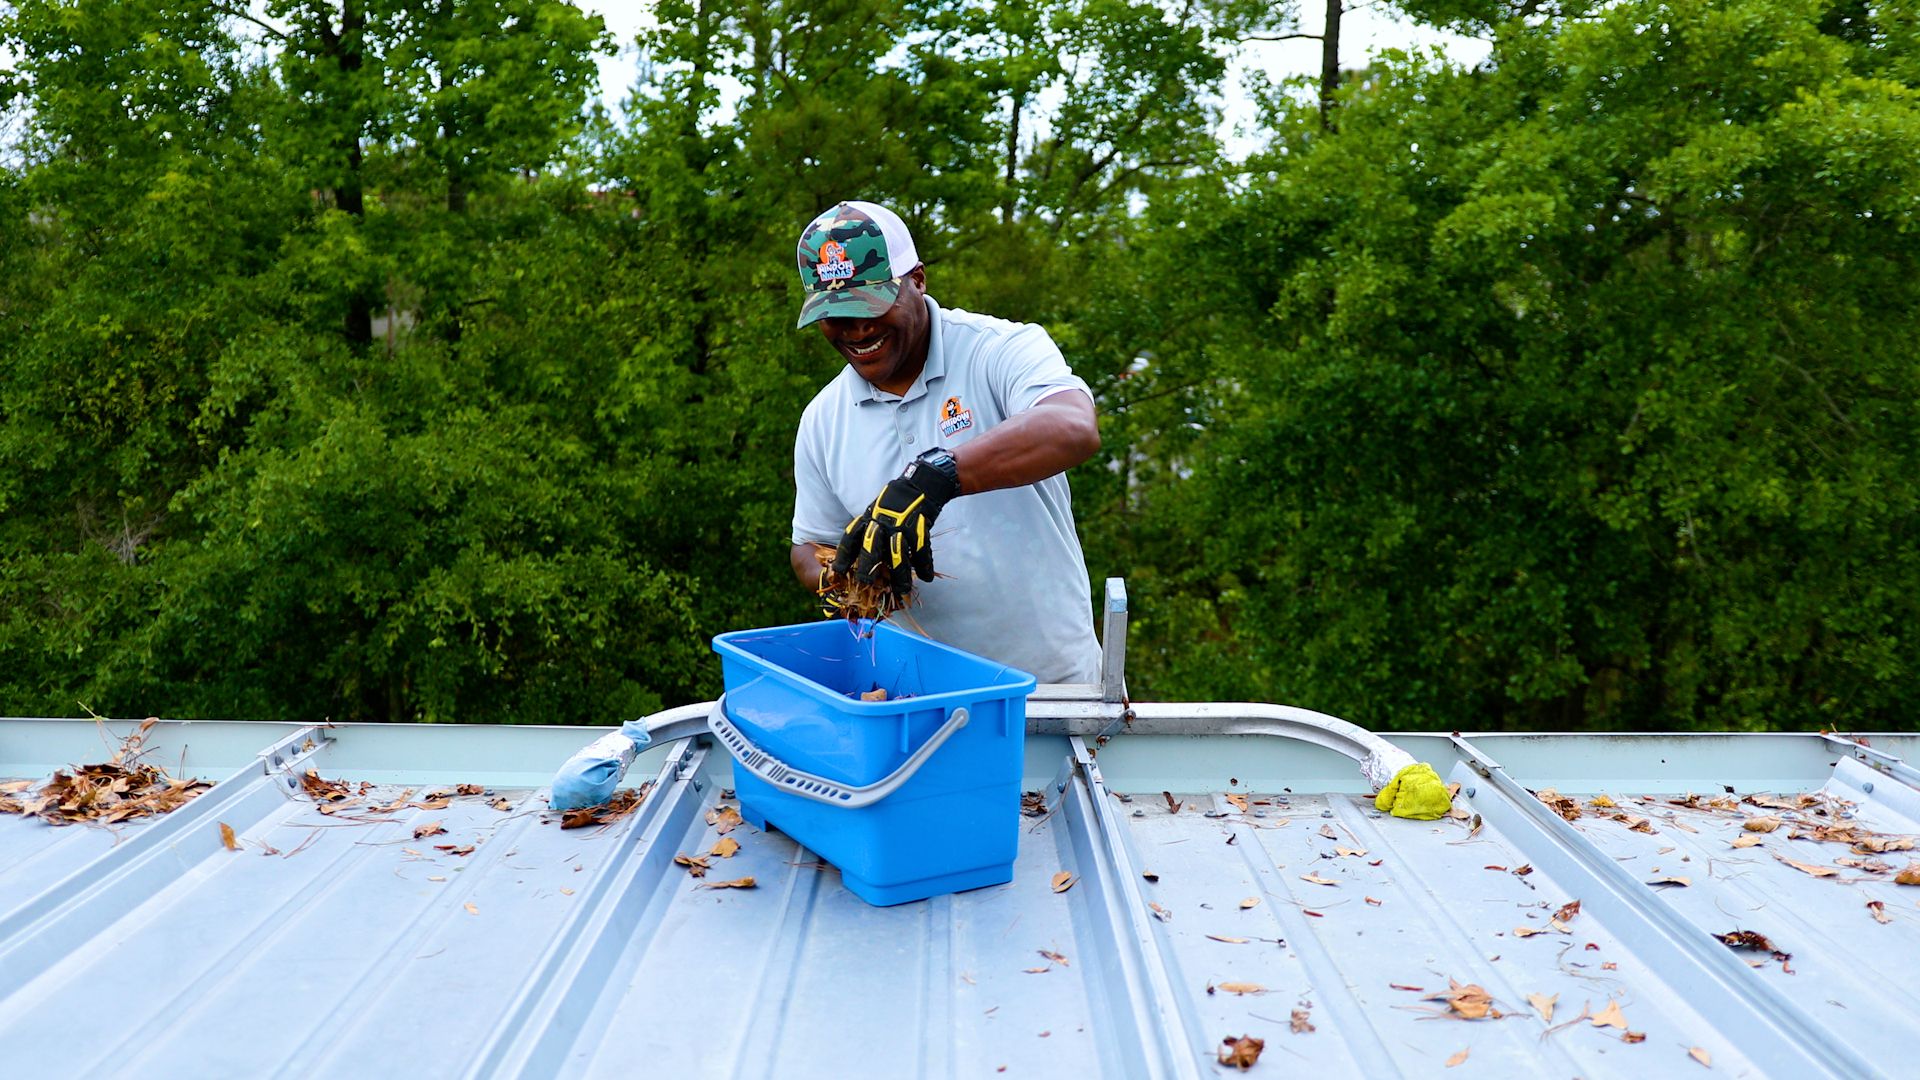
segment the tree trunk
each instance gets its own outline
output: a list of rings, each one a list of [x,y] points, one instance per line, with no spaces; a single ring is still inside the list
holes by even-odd
[[[364,221],[365,212],[361,172],[363,157],[361,144],[357,131],[341,138],[340,145],[345,161],[345,171],[336,188],[336,205],[360,222]],[[365,17],[352,0],[343,0],[341,7],[341,28],[338,36],[327,35],[327,43],[334,53],[340,70],[349,73],[360,70],[362,63],[360,32],[365,28]],[[372,341],[372,299],[367,291],[355,289],[349,293],[344,322],[344,334],[349,344],[357,349],[365,349]]]
[[[1340,24],[1343,13],[1343,0],[1326,0],[1324,31],[1322,37],[1322,60],[1320,84],[1320,115],[1323,129],[1330,128],[1335,96],[1340,84],[1339,46],[1340,36]]]
[[[1010,100],[1011,109],[1006,148],[1005,189],[1002,205],[1002,216],[1003,226],[1011,223],[1017,200],[1016,193],[1019,135],[1022,107],[1022,95],[1017,91]]]

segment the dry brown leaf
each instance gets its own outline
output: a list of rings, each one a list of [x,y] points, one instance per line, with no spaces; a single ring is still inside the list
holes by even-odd
[[[1322,837],[1332,840],[1336,840],[1340,839],[1338,833],[1328,824],[1323,824],[1318,831]]]
[[[883,688],[877,686],[873,689],[859,694],[860,700],[868,702],[883,702],[888,700],[888,696],[887,691]]]
[[[1528,1001],[1540,1014],[1543,1021],[1551,1025],[1552,1016],[1557,999],[1557,995],[1536,994],[1528,995]]]
[[[1866,906],[1874,919],[1881,924],[1889,924],[1892,920],[1885,910],[1884,902],[1875,900],[1867,902]]]
[[[1445,1063],[1445,1067],[1451,1068],[1459,1065],[1463,1063],[1468,1059],[1470,1052],[1470,1048],[1464,1048],[1448,1058]]]
[[[1225,801],[1232,805],[1242,812],[1248,812],[1250,808],[1247,796],[1243,794],[1229,794],[1224,797]]]
[[[1703,1048],[1695,1046],[1689,1049],[1689,1056],[1704,1066],[1711,1068],[1711,1056],[1709,1052]]]
[[[1731,840],[1731,846],[1735,848],[1745,848],[1759,845],[1764,842],[1760,836],[1748,833],[1744,833]]]
[[[1644,1043],[1646,1036],[1644,1032],[1624,1031],[1620,1037],[1622,1042],[1630,1044]]]
[[[1912,837],[1866,837],[1853,842],[1854,850],[1864,853],[1883,853],[1897,851],[1914,850],[1915,842]]]
[[[1064,870],[1055,874],[1051,880],[1051,887],[1053,892],[1060,893],[1067,891],[1077,882],[1077,877],[1070,872]]]
[[[1452,1013],[1469,1020],[1483,1019],[1491,1016],[1498,1018],[1498,1012],[1492,1008],[1493,998],[1484,988],[1476,984],[1462,984],[1450,979],[1450,987],[1448,991],[1429,996],[1423,1000],[1445,1001]]]
[[[1364,858],[1369,852],[1365,849],[1358,849],[1343,847],[1336,847],[1336,856],[1343,857],[1357,857]]]
[[[1316,874],[1310,873],[1301,876],[1301,880],[1318,885],[1327,886],[1337,886],[1338,882],[1329,879],[1323,878]]]
[[[574,890],[570,888],[562,888],[558,891],[563,895],[570,896],[574,895]]]
[[[444,882],[448,879],[443,875],[432,875],[427,878],[428,881],[433,882]]]
[[[1382,905],[1383,901],[1369,896],[1362,897],[1367,905],[1378,907]]]
[[[1835,867],[1823,866],[1802,862],[1784,857],[1776,852],[1773,856],[1778,860],[1796,869],[1815,877],[1827,877],[1836,875],[1840,872]]]
[[[445,845],[435,845],[437,850],[445,851],[454,856],[468,856],[476,849],[474,844],[462,845],[443,844]]]
[[[1163,922],[1170,922],[1173,916],[1171,912],[1157,903],[1150,902],[1149,907],[1156,918]]]
[[[1151,883],[1156,883],[1160,880],[1157,872],[1148,870],[1142,872],[1142,878]]]
[[[1604,809],[1611,809],[1615,808],[1617,804],[1609,797],[1603,794],[1596,796],[1590,801],[1590,805],[1595,808]]]
[[[1568,925],[1581,911],[1581,902],[1577,899],[1567,903],[1557,910],[1550,920],[1553,927],[1564,932],[1569,932]]]
[[[1205,936],[1211,940],[1225,943],[1240,944],[1248,943],[1251,939],[1244,937],[1238,937],[1209,934]]]
[[[494,809],[504,812],[511,812],[513,803],[503,795],[492,800],[490,804]]]
[[[703,878],[710,868],[708,860],[705,856],[690,856],[680,852],[674,856],[674,863],[687,868],[690,876],[694,878]]]
[[[443,793],[427,797],[422,800],[409,804],[418,809],[430,812],[447,809],[451,804],[451,799]]]
[[[1042,966],[1022,969],[1022,973],[1035,974],[1047,973],[1053,969],[1049,966]]]
[[[1628,1025],[1617,1000],[1609,1000],[1607,1008],[1589,1019],[1594,1027],[1613,1027],[1624,1031]]]
[[[1058,952],[1047,950],[1036,950],[1040,955],[1062,966],[1070,966],[1066,956]]]
[[[740,850],[741,846],[738,841],[730,837],[722,837],[708,853],[712,856],[723,858],[730,858]]]
[[[1168,791],[1163,791],[1163,796],[1169,808],[1170,813],[1177,814],[1181,807],[1179,801]]]
[[[1675,885],[1685,887],[1690,887],[1690,878],[1683,876],[1668,876],[1651,880],[1648,884],[1652,886]]]
[[[1390,989],[1402,991],[1423,992],[1423,987],[1405,984],[1389,983]]]
[[[1895,883],[1901,885],[1920,885],[1920,863],[1912,863],[1898,872],[1894,879]]]
[[[1296,1008],[1291,1011],[1290,1022],[1291,1032],[1295,1034],[1312,1033],[1317,1029],[1310,1021],[1308,1008]]]
[[[1265,994],[1267,990],[1263,985],[1254,983],[1230,982],[1218,984],[1211,988],[1239,995]]]
[[[1615,962],[1608,961],[1601,964],[1601,969],[1604,971],[1612,971],[1618,969],[1618,964]]]
[[[750,876],[727,881],[715,882],[704,882],[698,887],[713,889],[751,889],[757,887],[755,878]]]
[[[1524,938],[1551,933],[1551,931],[1545,929],[1529,927],[1515,927],[1511,932],[1515,937]]]
[[[1258,897],[1248,897],[1239,902],[1239,908],[1242,910],[1250,909],[1258,905],[1260,901]]]
[[[1230,1037],[1225,1038],[1217,1054],[1218,1064],[1232,1066],[1244,1071],[1251,1068],[1257,1062],[1264,1047],[1264,1040],[1247,1035],[1236,1038]]]
[[[1858,859],[1844,856],[1834,859],[1835,865],[1858,869],[1868,873],[1884,873],[1891,870],[1891,865],[1880,859]]]
[[[413,830],[412,834],[415,839],[420,839],[445,833],[446,829],[441,821],[437,820],[417,825]]]
[[[459,796],[476,796],[484,794],[484,786],[476,784],[464,783],[456,786],[455,790],[455,794]]]
[[[218,826],[222,844],[228,851],[239,851],[240,847],[235,832],[231,826],[221,821]]]
[[[723,836],[744,822],[737,809],[731,805],[720,805],[705,816],[706,823],[714,828],[718,834]]]
[[[1759,833],[1767,833],[1772,832],[1779,828],[1783,820],[1777,816],[1767,815],[1750,818],[1743,822],[1743,829],[1748,832]]]
[[[476,905],[471,902],[466,902],[463,906],[466,911],[472,915],[477,915],[479,911]]]

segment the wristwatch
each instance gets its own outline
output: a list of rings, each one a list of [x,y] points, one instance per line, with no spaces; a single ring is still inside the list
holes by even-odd
[[[958,493],[959,485],[957,460],[951,451],[943,447],[936,447],[923,452],[915,458],[916,463],[924,465],[943,476],[952,483],[954,490]]]

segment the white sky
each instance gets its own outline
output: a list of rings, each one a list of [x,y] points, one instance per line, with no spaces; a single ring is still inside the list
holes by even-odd
[[[1256,147],[1258,141],[1245,130],[1254,118],[1253,102],[1242,89],[1245,73],[1259,71],[1276,80],[1302,75],[1317,76],[1320,66],[1319,41],[1310,40],[1247,43],[1230,69],[1225,88],[1224,119],[1220,134],[1230,153],[1238,158]],[[1341,64],[1347,68],[1361,67],[1379,49],[1440,46],[1451,60],[1469,66],[1483,61],[1491,50],[1487,42],[1412,24],[1393,13],[1368,6],[1349,9],[1342,18]],[[599,59],[603,101],[616,117],[637,73],[637,54],[632,42],[641,27],[651,24],[651,0],[579,0],[583,8],[601,14],[620,48],[618,55]],[[1301,2],[1302,32],[1319,34],[1324,21],[1324,5]]]

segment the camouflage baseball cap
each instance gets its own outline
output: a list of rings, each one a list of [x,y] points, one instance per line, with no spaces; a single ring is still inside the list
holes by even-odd
[[[797,325],[801,327],[827,317],[870,317],[882,315],[894,305],[900,290],[900,279],[920,264],[915,245],[903,221],[891,211],[871,202],[846,201],[821,214],[802,231],[796,252],[800,277],[807,294]]]

